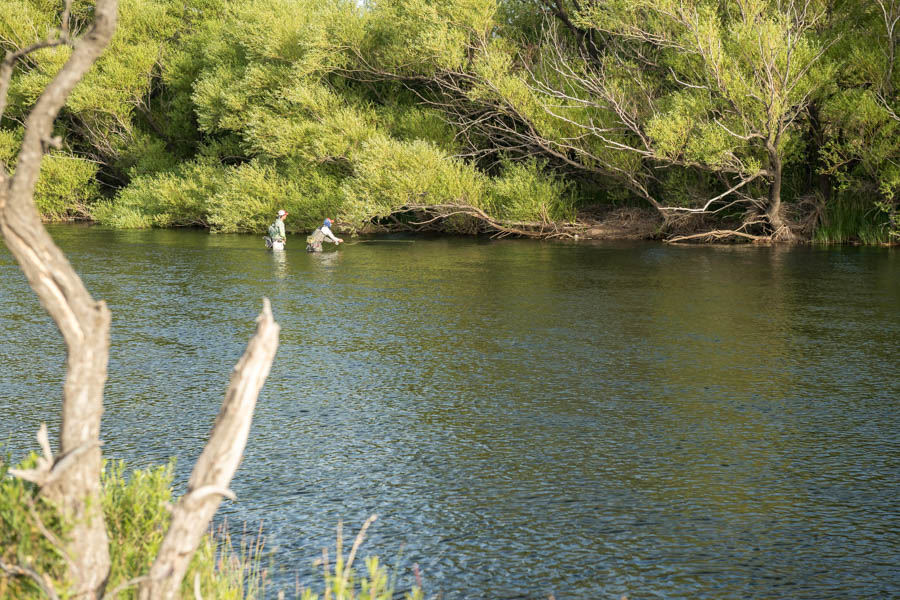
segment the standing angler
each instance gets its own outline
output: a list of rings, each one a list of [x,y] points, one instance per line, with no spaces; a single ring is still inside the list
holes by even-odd
[[[330,218],[325,218],[323,224],[312,233],[307,239],[307,246],[306,248],[308,252],[322,252],[322,242],[327,239],[336,244],[343,242],[343,239],[335,236],[331,229],[333,222]]]
[[[268,237],[265,239],[267,247],[275,249],[283,249],[286,239],[284,220],[288,214],[286,210],[279,210],[276,219],[268,228]]]

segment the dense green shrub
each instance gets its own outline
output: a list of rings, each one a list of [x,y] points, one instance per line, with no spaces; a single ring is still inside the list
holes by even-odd
[[[90,204],[99,197],[99,187],[96,178],[98,165],[83,158],[63,153],[53,153],[44,157],[35,190],[35,202],[39,211],[44,218],[55,221],[66,220],[74,218],[87,218],[90,214]]]
[[[285,224],[289,232],[308,231],[316,227],[324,216],[335,216],[340,210],[341,199],[337,182],[333,176],[315,169],[291,172],[286,175],[271,164],[253,161],[236,166],[226,166],[209,159],[201,159],[182,166],[177,171],[139,177],[113,200],[98,203],[93,210],[93,217],[101,224],[118,228],[180,227],[189,226],[206,227],[215,232],[263,232],[279,209],[285,209],[291,215]]]
[[[222,232],[249,231],[261,232],[273,221],[278,210],[285,209],[290,215],[286,222],[286,229],[291,232],[312,230],[319,224],[324,216],[335,216],[341,202],[337,194],[337,185],[333,178],[316,170],[298,171],[286,177],[272,166],[252,161],[226,171],[224,184],[217,194],[210,199],[210,225],[213,230]]]
[[[392,104],[379,111],[379,126],[393,137],[401,141],[411,142],[417,140],[429,141],[447,154],[452,155],[460,151],[460,145],[455,136],[455,130],[443,119],[441,114],[433,109],[424,108],[413,105]]]
[[[100,195],[97,179],[98,165],[84,157],[78,156],[67,150],[48,153],[42,161],[40,173],[34,192],[34,199],[38,210],[45,219],[57,221],[88,217],[90,213],[90,206]],[[15,129],[0,129],[0,166],[6,167],[7,171],[14,172],[17,153],[22,139],[23,129],[19,127]]]
[[[183,165],[174,171],[140,177],[121,191],[113,202],[99,202],[93,209],[93,216],[101,224],[119,228],[137,228],[193,226],[205,227],[209,225],[208,203],[210,198],[222,188],[224,180],[224,170],[212,160],[200,160]]]
[[[535,160],[517,163],[505,163],[501,175],[492,181],[490,192],[490,207],[493,214],[499,217],[513,221],[540,222],[547,223],[555,221],[572,221],[575,217],[574,197],[569,185],[544,173]]]

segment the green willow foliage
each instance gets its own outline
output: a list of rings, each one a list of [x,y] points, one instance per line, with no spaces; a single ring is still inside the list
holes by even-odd
[[[353,0],[120,0],[120,27],[109,50],[73,93],[57,125],[65,143],[45,161],[35,200],[46,219],[89,218],[114,227],[200,226],[215,231],[262,231],[278,207],[289,210],[288,230],[307,231],[328,215],[355,229],[415,204],[469,205],[509,222],[570,222],[580,207],[613,202],[693,209],[721,196],[714,208],[734,204],[722,217],[733,218],[748,207],[831,232],[817,239],[879,243],[897,236],[900,177],[900,69],[895,67],[900,6],[885,0],[816,1],[788,4],[773,1],[633,0],[578,4],[569,0],[386,0],[361,4]],[[70,51],[61,47],[39,51],[16,70],[10,92],[10,106],[0,126],[0,160],[12,169],[23,116]],[[59,25],[59,4],[48,0],[13,0],[0,6],[0,49],[24,47]],[[92,2],[75,0],[74,25],[86,22]]]

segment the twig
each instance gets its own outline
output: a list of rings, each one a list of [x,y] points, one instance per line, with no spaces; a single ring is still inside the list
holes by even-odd
[[[377,519],[377,515],[374,514],[367,518],[356,537],[342,574],[342,580],[347,581],[349,577],[351,567],[358,549],[363,541],[366,531],[373,522]]]
[[[17,565],[8,564],[0,560],[0,570],[1,570],[12,576],[26,576],[33,580],[45,595],[52,600],[60,600],[49,578],[45,575],[43,576],[30,568]]]
[[[62,541],[45,526],[36,509],[34,501],[31,497],[26,497],[26,503],[30,514],[37,528],[51,544],[55,549],[59,551],[68,564],[70,570],[75,568],[75,564],[67,551]]]
[[[149,579],[148,575],[143,575],[124,582],[120,584],[110,592],[104,595],[102,600],[114,600],[121,591],[139,584]]]

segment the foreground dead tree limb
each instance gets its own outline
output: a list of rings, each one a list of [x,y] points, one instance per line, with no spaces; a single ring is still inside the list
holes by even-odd
[[[269,301],[265,298],[263,311],[257,319],[257,329],[244,354],[234,369],[226,395],[207,444],[197,461],[189,481],[188,490],[174,508],[171,523],[147,579],[140,585],[139,596],[142,600],[177,599],[181,583],[191,558],[204,534],[223,497],[235,498],[228,487],[243,455],[258,394],[267,378],[278,344],[279,327],[273,320]]]
[[[54,457],[44,425],[37,436],[43,453],[34,469],[9,471],[13,475],[37,484],[42,494],[60,508],[62,518],[72,527],[64,541],[41,529],[67,561],[67,598],[94,600],[103,596],[110,569],[109,542],[100,502],[101,444],[99,437],[109,346],[110,313],[104,302],[94,300],[67,259],[43,227],[33,196],[44,152],[61,142],[52,136],[53,124],[70,93],[109,43],[117,22],[117,0],[96,0],[93,25],[73,45],[71,56],[40,96],[25,121],[25,130],[13,177],[0,164],[0,232],[42,305],[56,324],[67,346],[66,374],[63,392],[59,451]],[[234,372],[210,440],[197,463],[186,494],[174,509],[172,523],[149,576],[134,579],[126,585],[142,583],[140,597],[150,599],[177,597],[185,569],[223,495],[234,496],[227,488],[241,459],[257,397],[268,374],[277,348],[279,327],[274,323],[267,299],[255,333]],[[8,54],[0,65],[0,119],[4,111],[13,71],[18,61],[32,52],[48,47],[74,43],[68,27],[71,0],[64,0],[59,36]],[[59,597],[50,578],[27,566],[2,563],[3,574],[30,578],[50,598]]]
[[[117,16],[117,0],[97,0],[92,27],[76,41],[69,59],[43,92],[26,119],[24,136],[13,177],[0,168],[0,228],[6,245],[17,261],[43,306],[54,320],[65,340],[67,348],[67,370],[63,392],[63,406],[58,455],[39,470],[22,475],[41,486],[41,493],[58,505],[74,528],[66,542],[65,553],[72,558],[69,575],[75,598],[95,598],[102,593],[109,571],[108,540],[103,516],[99,508],[101,456],[99,438],[103,390],[107,375],[110,315],[105,303],[93,299],[68,261],[44,229],[33,201],[33,194],[44,151],[60,142],[52,134],[53,123],[71,91],[104,50],[115,31]],[[71,43],[68,25],[69,1],[64,6],[60,36],[7,55],[0,67],[0,110],[6,106],[6,95],[15,63],[29,53],[45,47]]]

